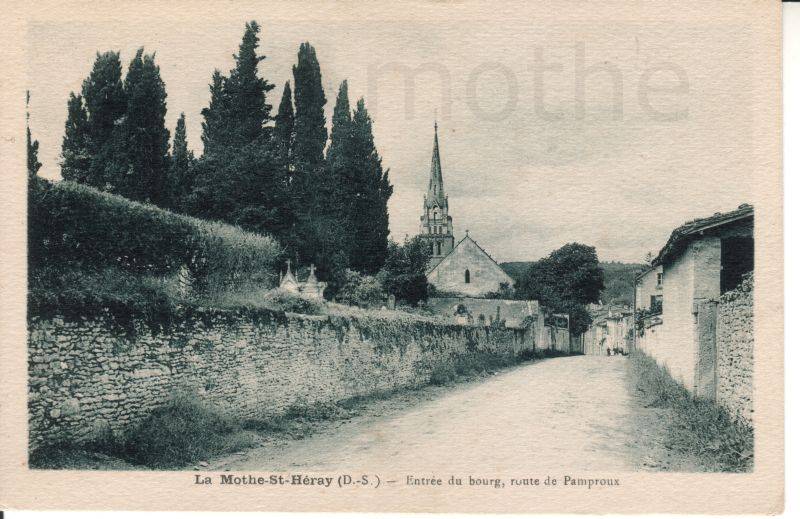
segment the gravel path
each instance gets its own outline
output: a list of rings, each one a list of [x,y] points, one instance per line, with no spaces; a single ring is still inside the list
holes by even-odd
[[[646,407],[639,396],[633,394],[627,381],[627,357],[578,356],[544,360],[501,372],[495,376],[447,388],[432,389],[430,394],[410,404],[408,399],[391,399],[379,404],[379,411],[332,424],[308,438],[274,443],[213,463],[212,467],[219,470],[327,471],[364,468],[409,472],[474,470],[478,466],[483,474],[535,471],[538,475],[549,469],[577,471],[696,470],[684,460],[675,461],[660,443],[663,433],[664,411]]]

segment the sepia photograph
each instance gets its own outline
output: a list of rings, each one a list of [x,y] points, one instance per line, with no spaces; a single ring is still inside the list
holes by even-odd
[[[21,225],[13,236],[18,266],[2,297],[20,303],[3,344],[20,362],[4,363],[20,398],[4,404],[4,417],[15,415],[13,465],[29,482],[84,477],[98,485],[137,480],[127,497],[98,499],[96,507],[316,511],[533,512],[558,509],[582,513],[695,511],[778,512],[783,506],[782,386],[764,387],[782,368],[782,199],[780,153],[780,3],[755,1],[721,10],[725,2],[700,2],[690,7],[572,4],[564,11],[546,2],[497,6],[482,2],[320,3],[184,3],[174,9],[154,3],[75,3],[34,5],[19,19],[18,89],[3,94],[24,113],[26,175],[11,168],[7,225]],[[93,508],[80,486],[43,507]],[[161,494],[148,504],[146,484],[173,484],[175,501]],[[30,503],[36,495],[0,491],[1,501]],[[649,504],[630,493],[667,492]],[[280,497],[257,500],[253,488]],[[755,478],[765,488],[742,491]]]

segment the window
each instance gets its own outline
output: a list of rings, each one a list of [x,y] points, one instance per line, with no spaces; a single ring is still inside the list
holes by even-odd
[[[469,284],[470,282],[470,271],[467,269],[464,274],[465,284]]]
[[[441,242],[437,242],[437,255],[441,255]]]
[[[663,280],[663,273],[657,273],[657,280],[656,284],[658,288],[659,287],[662,286]]]

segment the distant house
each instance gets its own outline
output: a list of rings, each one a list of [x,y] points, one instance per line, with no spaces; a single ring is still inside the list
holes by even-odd
[[[633,313],[629,305],[607,304],[590,305],[589,310],[592,320],[591,326],[581,335],[582,352],[587,355],[607,355],[609,349],[627,352],[630,350],[631,335],[633,327]]]
[[[690,221],[674,230],[649,270],[637,277],[635,291],[635,307],[641,314],[637,322],[636,347],[642,349],[667,368],[673,377],[696,395],[713,397],[715,392],[716,369],[715,306],[723,295],[739,286],[745,275],[753,271],[754,259],[753,221],[755,215],[751,205],[743,204],[736,210]],[[640,312],[652,309],[657,302],[661,312]]]

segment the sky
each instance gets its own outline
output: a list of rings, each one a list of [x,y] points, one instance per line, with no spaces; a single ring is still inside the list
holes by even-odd
[[[434,120],[438,121],[443,176],[457,241],[467,232],[498,261],[535,260],[572,241],[595,246],[601,261],[641,262],[648,252],[657,253],[672,229],[690,219],[730,210],[752,199],[754,173],[752,72],[749,60],[751,39],[745,26],[593,21],[576,17],[566,20],[513,14],[498,21],[464,15],[453,21],[444,13],[404,23],[385,18],[363,23],[346,16],[300,21],[266,8],[198,18],[187,24],[147,18],[79,23],[52,19],[30,24],[27,41],[31,131],[40,144],[41,176],[59,179],[59,158],[69,92],[78,92],[98,51],[120,50],[125,69],[139,47],[155,54],[168,94],[167,125],[171,132],[180,113],[186,112],[189,146],[201,155],[201,111],[209,102],[208,84],[215,68],[229,72],[247,20],[254,19],[262,25],[260,76],[277,85],[268,98],[275,112],[301,42],[308,41],[315,47],[321,67],[329,121],[339,83],[347,78],[351,102],[363,96],[372,117],[376,144],[395,189],[389,204],[391,236],[398,241],[417,233],[430,168]]]

